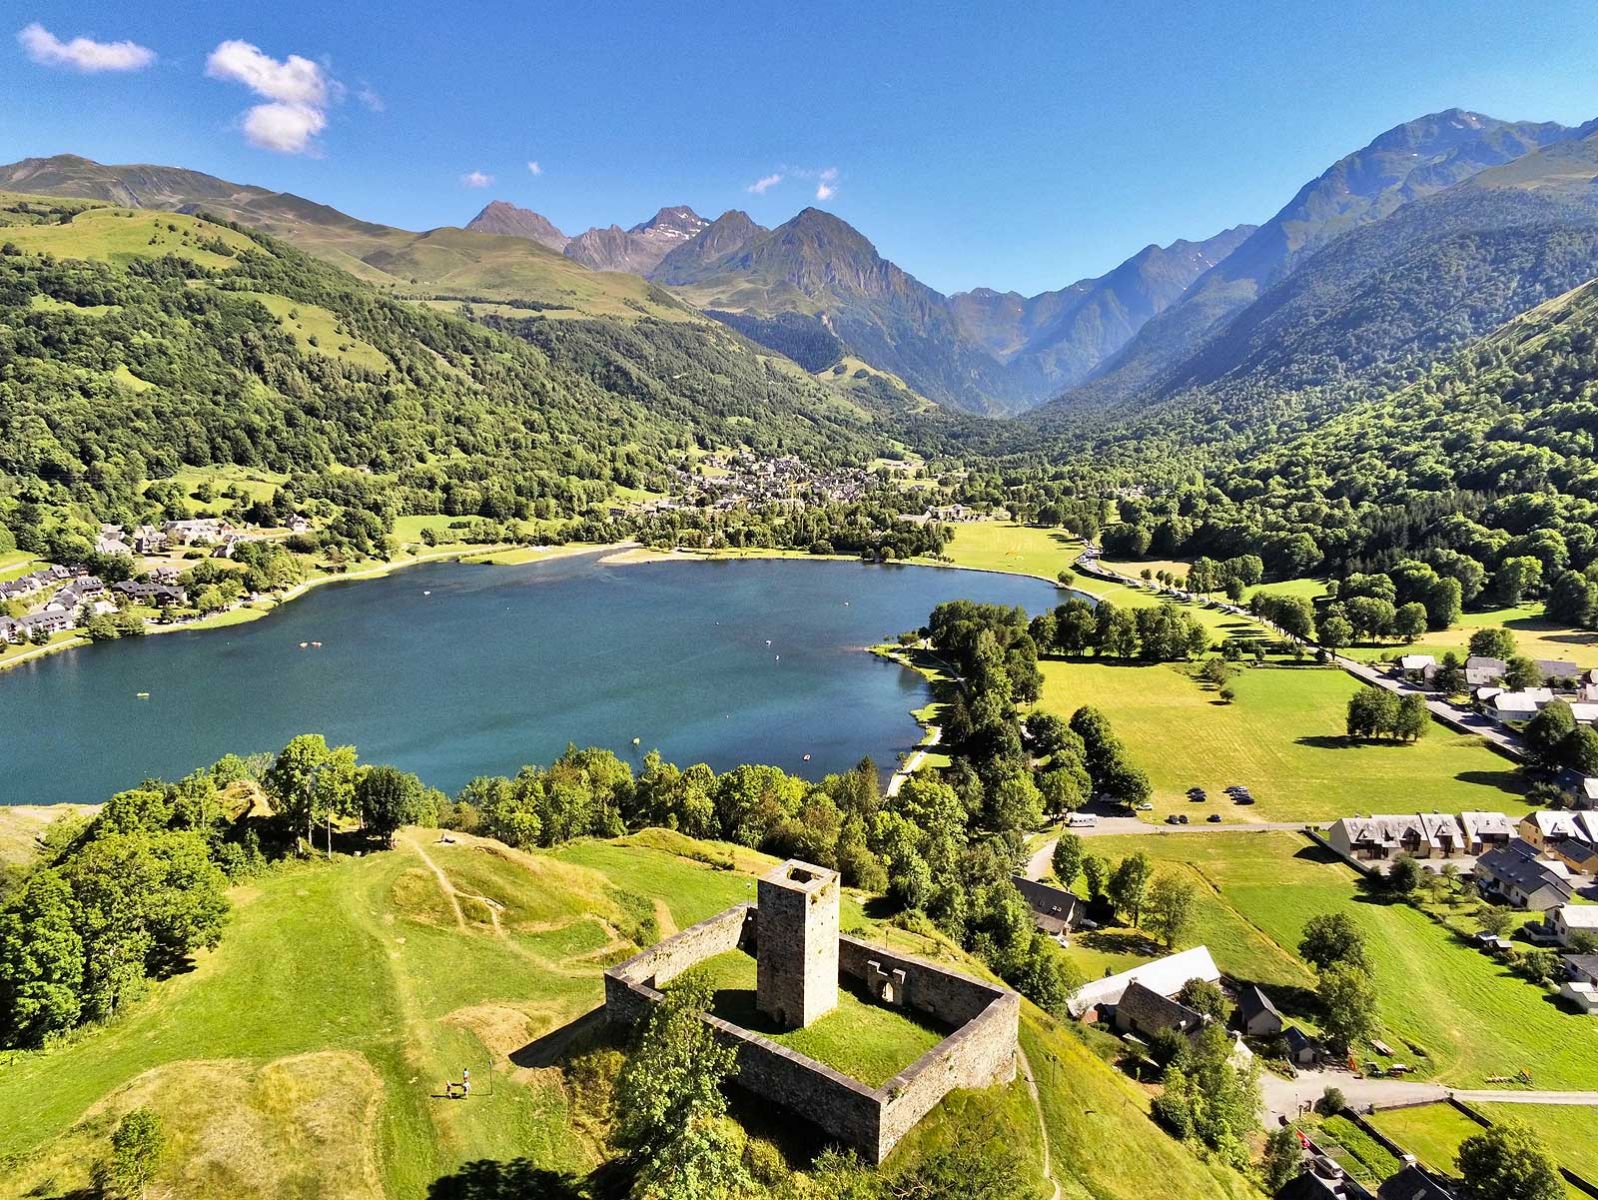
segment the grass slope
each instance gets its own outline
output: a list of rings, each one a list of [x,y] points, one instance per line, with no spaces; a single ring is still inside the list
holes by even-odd
[[[517,1065],[509,1055],[600,1003],[602,967],[634,949],[630,936],[652,917],[667,932],[750,895],[752,875],[770,859],[656,830],[611,842],[579,842],[556,853],[525,854],[463,836],[446,845],[431,831],[409,830],[395,852],[289,866],[233,891],[235,910],[222,946],[111,1022],[45,1052],[12,1056],[0,1082],[0,1196],[72,1194],[83,1187],[117,1117],[135,1104],[148,1105],[166,1117],[172,1143],[151,1193],[177,1197],[421,1197],[434,1179],[473,1159],[528,1157],[541,1167],[582,1173],[597,1165],[598,1150],[573,1116],[560,1072]],[[1173,1179],[1184,1197],[1240,1197],[1247,1192],[1234,1177],[1216,1175],[1147,1122],[1144,1096],[1068,1035],[1047,1031],[1033,1016],[1027,1034],[1050,1122],[1055,1170],[1073,1181],[1068,1196],[1132,1196],[1134,1180]],[[1009,1088],[958,1094],[929,1117],[897,1154],[910,1156],[962,1136],[994,1137],[1041,1168],[1036,1112],[1021,1081]],[[851,901],[844,925],[924,956],[953,956],[949,948],[868,923]],[[470,1101],[443,1100],[442,1081],[469,1067],[475,1079]],[[1098,1131],[1098,1143],[1081,1145],[1072,1133],[1085,1120]]]
[[[1448,1104],[1433,1104],[1411,1108],[1380,1111],[1368,1117],[1373,1125],[1431,1169],[1459,1179],[1456,1159],[1459,1146],[1468,1138],[1482,1132],[1482,1126]],[[1482,1115],[1498,1119],[1518,1119],[1534,1128],[1558,1161],[1590,1179],[1598,1165],[1598,1120],[1591,1111],[1573,1107],[1502,1105],[1483,1106]],[[1576,1200],[1588,1195],[1567,1184],[1566,1193]]]

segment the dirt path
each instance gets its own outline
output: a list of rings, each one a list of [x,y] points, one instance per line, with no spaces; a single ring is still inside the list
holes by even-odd
[[[427,853],[420,843],[413,835],[407,834],[402,838],[418,856],[434,876],[440,890],[448,900],[453,910],[458,927],[463,931],[468,927],[459,899],[459,894],[448,876]]]
[[[1060,1200],[1061,1188],[1054,1176],[1049,1134],[1044,1115],[1041,1098],[1030,1063],[1024,1051],[1018,1048],[1017,1053],[1019,1066],[1033,1105],[1038,1117],[1041,1149],[1043,1157],[1043,1170],[1045,1179],[1052,1187],[1052,1200]]]
[[[654,902],[654,913],[659,933],[662,939],[673,936],[679,931],[674,918],[665,900],[657,898]]]

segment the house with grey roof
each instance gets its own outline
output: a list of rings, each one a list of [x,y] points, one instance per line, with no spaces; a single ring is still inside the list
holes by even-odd
[[[1539,859],[1534,848],[1522,841],[1488,851],[1477,859],[1473,870],[1479,889],[1484,896],[1498,899],[1518,909],[1544,912],[1571,901],[1573,890],[1569,879],[1552,865]]]
[[[1483,656],[1473,655],[1467,658],[1465,665],[1465,673],[1467,685],[1472,688],[1494,686],[1501,683],[1508,669],[1508,664],[1504,660]]]
[[[1546,914],[1545,923],[1553,937],[1562,945],[1570,946],[1575,938],[1584,934],[1598,938],[1598,905],[1587,905],[1565,904],[1553,909]]]
[[[1463,835],[1463,847],[1466,854],[1478,855],[1495,846],[1506,845],[1516,837],[1515,823],[1503,812],[1467,811],[1460,814],[1458,819]]]
[[[1146,1041],[1169,1030],[1192,1039],[1203,1028],[1208,1019],[1205,1015],[1172,998],[1164,996],[1138,982],[1132,982],[1122,995],[1115,1008],[1114,1024],[1118,1031],[1135,1035]]]
[[[1249,984],[1239,991],[1234,1018],[1235,1027],[1247,1037],[1271,1037],[1284,1031],[1285,1022],[1280,1013],[1267,995],[1256,984]]]
[[[1081,900],[1072,893],[1016,874],[1011,880],[1032,911],[1037,928],[1053,937],[1066,937],[1080,917]]]

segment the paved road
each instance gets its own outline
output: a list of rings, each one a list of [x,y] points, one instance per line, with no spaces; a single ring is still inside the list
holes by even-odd
[[[1528,1089],[1455,1089],[1433,1083],[1384,1079],[1355,1079],[1345,1071],[1305,1070],[1295,1080],[1287,1080],[1268,1072],[1262,1075],[1261,1086],[1264,1110],[1269,1124],[1280,1116],[1295,1117],[1305,1103],[1317,1102],[1329,1086],[1341,1090],[1351,1108],[1363,1112],[1372,1107],[1379,1109],[1453,1097],[1468,1103],[1498,1103],[1598,1107],[1598,1091],[1540,1091]]]
[[[1412,684],[1356,660],[1338,656],[1333,661],[1341,668],[1365,682],[1399,694],[1415,693],[1425,696],[1429,712],[1446,723],[1482,738],[1516,760],[1524,756],[1519,738],[1481,714],[1438,697]]]

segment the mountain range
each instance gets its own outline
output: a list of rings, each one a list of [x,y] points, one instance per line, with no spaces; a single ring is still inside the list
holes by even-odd
[[[667,206],[639,224],[590,229],[571,238],[537,212],[494,200],[466,225],[416,233],[363,221],[313,201],[171,167],[104,166],[70,155],[0,166],[0,188],[220,215],[280,236],[396,294],[504,305],[556,317],[722,323],[817,374],[856,360],[944,408],[993,415],[1022,414],[1042,428],[1095,411],[1138,412],[1241,389],[1251,400],[1402,375],[1598,272],[1598,121],[1581,127],[1506,121],[1455,108],[1396,126],[1331,165],[1260,225],[1242,224],[1204,239],[1145,247],[1106,274],[1031,296],[986,287],[945,296],[882,256],[866,236],[833,214],[809,207],[772,229],[733,209],[710,221],[685,205]]]

